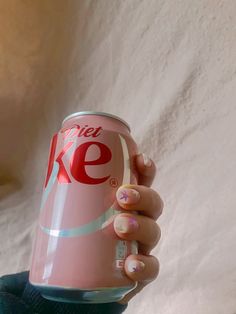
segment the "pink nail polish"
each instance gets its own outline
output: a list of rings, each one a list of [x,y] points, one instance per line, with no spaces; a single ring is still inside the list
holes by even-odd
[[[140,195],[138,191],[133,189],[125,188],[119,188],[117,192],[117,198],[120,203],[127,204],[134,204],[138,202],[140,198]]]
[[[145,264],[141,261],[135,260],[131,260],[133,261],[129,261],[128,264],[128,271],[132,273],[136,272],[140,272],[141,271],[145,268]]]
[[[114,222],[114,227],[118,232],[123,233],[131,233],[135,231],[139,228],[139,225],[136,219],[132,217],[121,216],[117,216]]]

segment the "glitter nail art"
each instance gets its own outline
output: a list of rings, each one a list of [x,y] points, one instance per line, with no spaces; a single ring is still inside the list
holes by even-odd
[[[145,264],[141,261],[133,260],[134,261],[130,261],[128,264],[128,271],[132,273],[136,272],[140,272],[141,271],[145,268]]]

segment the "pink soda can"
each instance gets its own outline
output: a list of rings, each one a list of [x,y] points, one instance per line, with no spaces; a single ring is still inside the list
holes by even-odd
[[[101,112],[86,111],[73,114],[64,119],[61,130],[52,137],[48,166],[41,204],[39,219],[32,257],[29,280],[31,284],[38,288],[42,296],[50,300],[79,303],[106,303],[120,300],[138,285],[126,276],[124,270],[124,262],[129,254],[138,254],[137,241],[124,241],[115,234],[112,222],[114,216],[123,211],[116,201],[116,192],[119,186],[126,184],[137,184],[138,175],[134,165],[134,156],[138,153],[137,146],[130,134],[130,129],[127,123],[118,117],[110,114]]]

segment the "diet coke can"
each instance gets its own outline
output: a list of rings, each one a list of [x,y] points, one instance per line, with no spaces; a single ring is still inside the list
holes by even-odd
[[[136,241],[126,241],[119,238],[115,233],[112,224],[106,224],[107,221],[122,211],[116,200],[116,192],[119,186],[126,184],[137,184],[137,174],[134,164],[134,157],[138,152],[136,144],[130,134],[130,129],[126,122],[114,115],[98,112],[87,111],[73,114],[69,116],[63,121],[61,130],[52,137],[48,166],[42,199],[38,227],[33,252],[29,279],[32,284],[37,287],[45,298],[56,301],[86,303],[103,303],[121,300],[125,295],[136,287],[137,283],[129,279],[124,273],[124,261],[128,255],[138,253]]]

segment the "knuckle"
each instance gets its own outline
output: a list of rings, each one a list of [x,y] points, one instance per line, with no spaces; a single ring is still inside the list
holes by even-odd
[[[158,243],[161,237],[161,230],[157,223],[153,221],[151,223],[150,230],[149,228],[150,232],[150,244],[153,246],[151,247],[155,247]]]
[[[160,203],[160,212],[162,215],[164,207],[164,202],[160,196],[158,195]]]
[[[151,192],[150,195],[150,205],[152,209],[155,209],[156,205],[156,194],[155,190],[151,189],[150,192]]]
[[[154,267],[154,279],[156,279],[160,271],[160,264],[158,259],[154,256],[153,255]]]
[[[164,206],[164,203],[161,198],[157,192],[158,191],[152,190],[153,191],[151,201],[151,205],[153,209],[154,213],[154,218],[156,221],[161,214],[162,214]]]
[[[150,265],[149,270],[150,270],[147,275],[147,277],[142,281],[145,282],[147,284],[151,283],[153,281],[158,277],[160,270],[160,265],[159,261],[155,256],[151,255],[150,258]]]
[[[157,245],[160,240],[161,236],[161,231],[160,227],[156,224],[155,237],[155,245]]]

